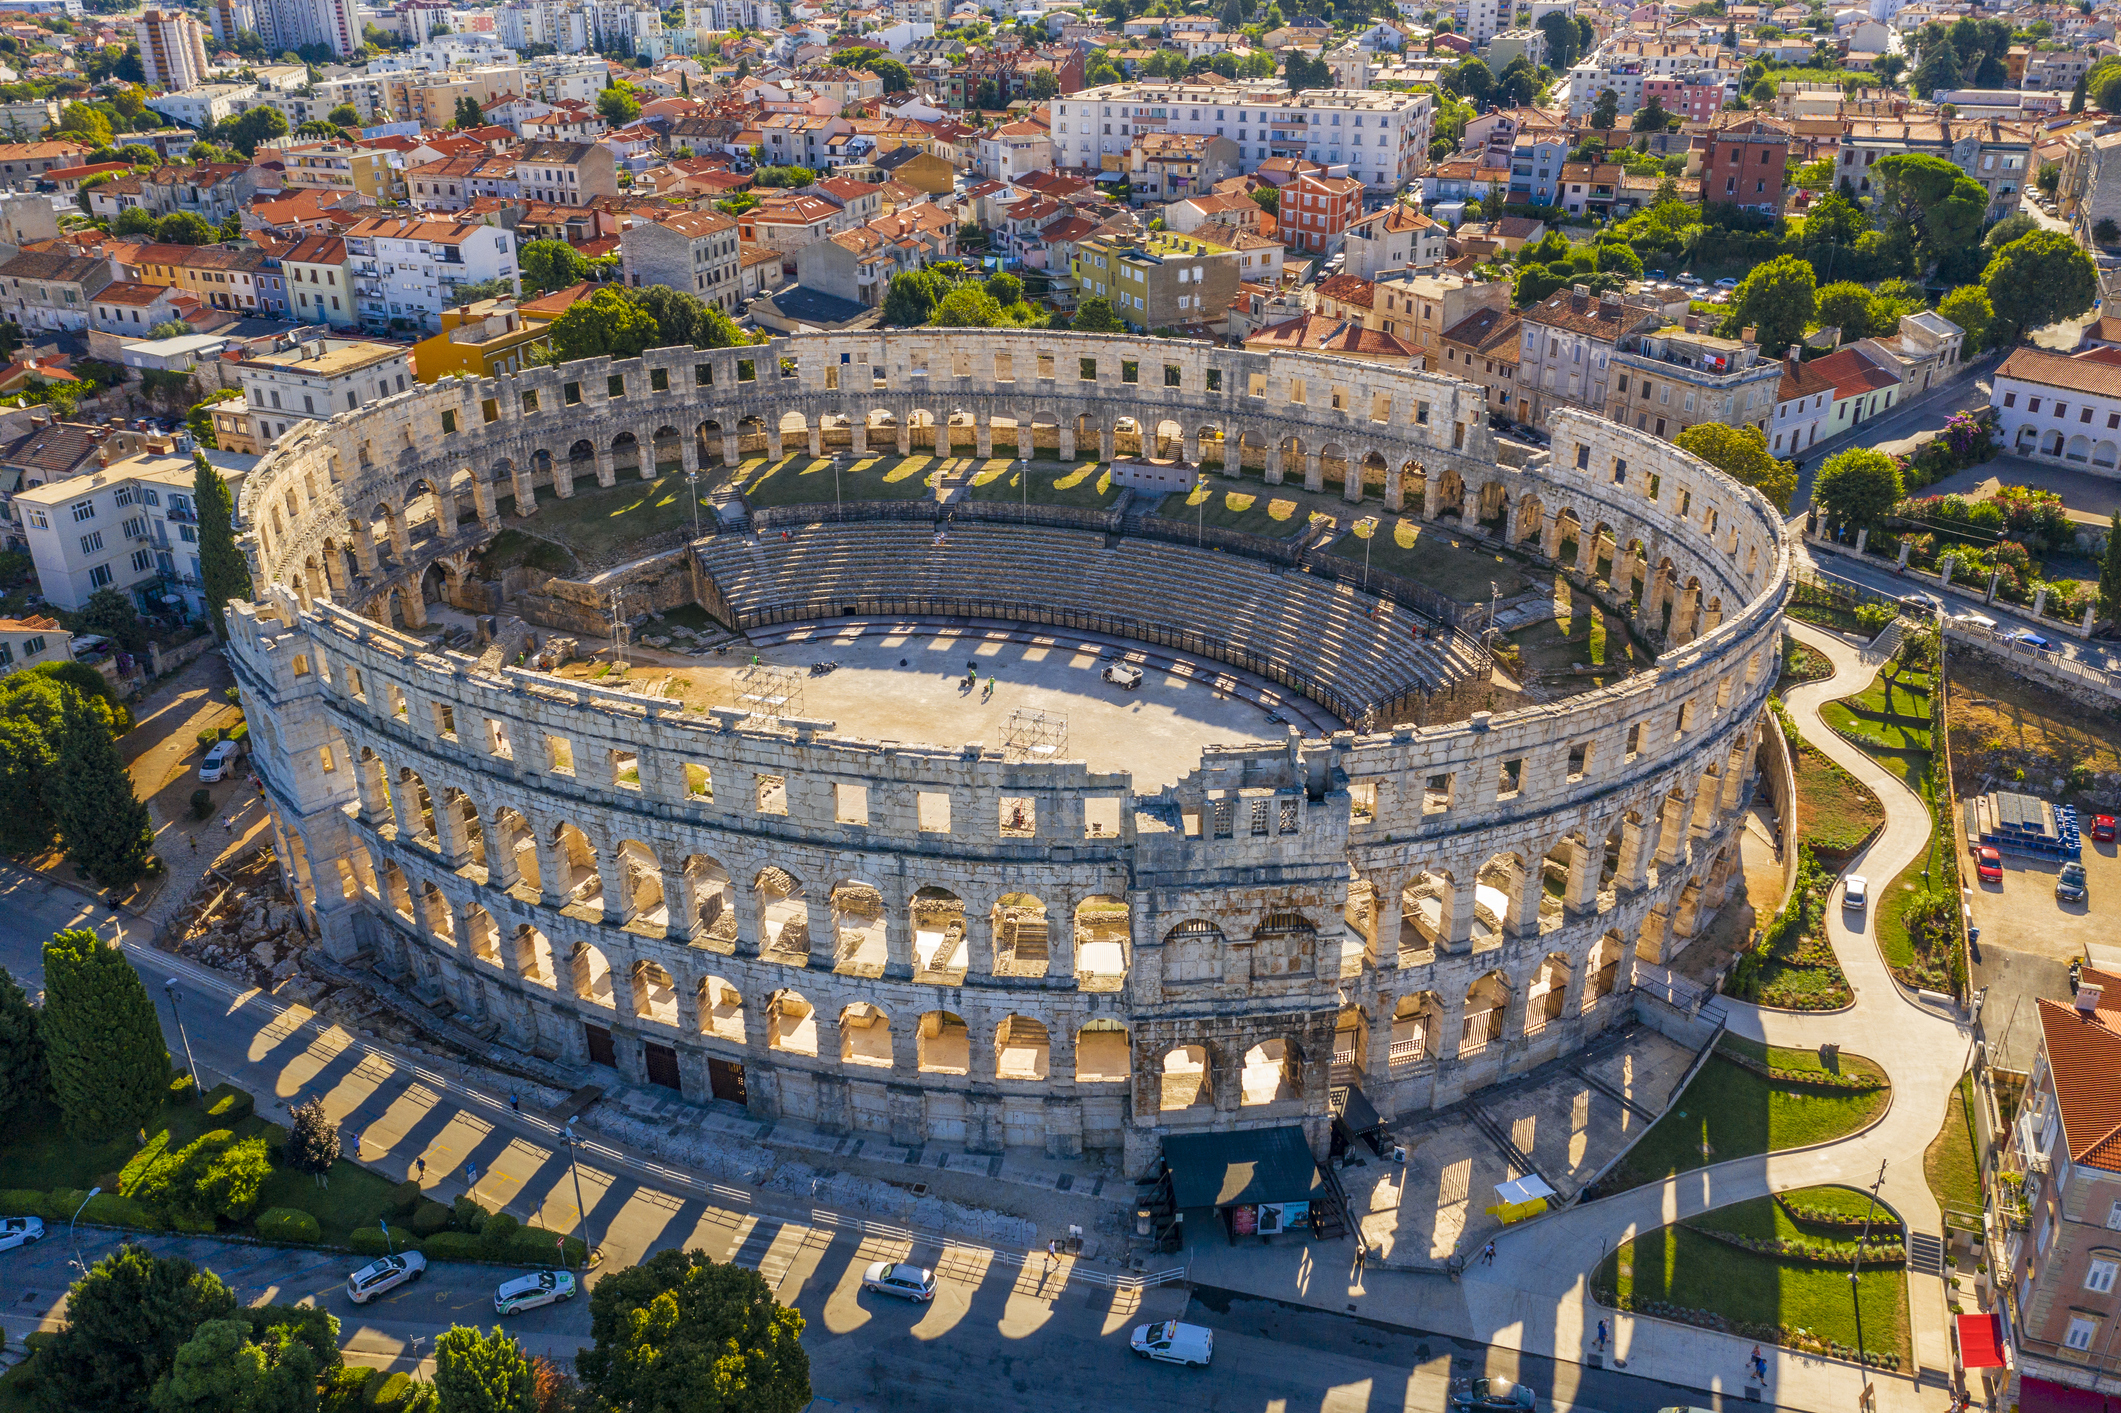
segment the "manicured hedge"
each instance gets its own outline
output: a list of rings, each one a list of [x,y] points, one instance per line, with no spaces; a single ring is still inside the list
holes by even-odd
[[[392,1192],[393,1213],[401,1217],[409,1217],[418,1205],[422,1197],[422,1190],[417,1180],[408,1179],[395,1186]]]
[[[0,1189],[0,1216],[26,1216],[49,1217],[48,1209],[50,1205],[48,1194],[32,1190]]]
[[[253,1113],[254,1101],[250,1094],[225,1082],[206,1094],[208,1116],[221,1126],[232,1126]]]
[[[377,1227],[366,1226],[352,1230],[346,1243],[356,1254],[378,1256],[418,1248],[418,1243],[410,1231],[392,1226],[387,1244],[383,1230]]]
[[[111,1226],[136,1227],[152,1230],[160,1229],[163,1224],[136,1200],[114,1193],[107,1192],[90,1199],[81,1214],[82,1220]]]
[[[409,1406],[420,1393],[419,1387],[410,1375],[404,1372],[393,1372],[368,1381],[365,1392],[366,1398],[365,1405],[382,1413],[398,1413]]]
[[[418,1236],[424,1238],[448,1230],[454,1218],[452,1208],[438,1202],[422,1199],[412,1214],[409,1225]]]
[[[255,1217],[253,1225],[259,1236],[271,1240],[313,1244],[321,1241],[321,1229],[316,1216],[298,1209],[274,1208],[260,1213]]]

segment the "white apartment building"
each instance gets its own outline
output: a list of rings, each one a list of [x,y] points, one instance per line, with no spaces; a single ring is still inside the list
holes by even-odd
[[[515,234],[511,230],[475,222],[383,217],[365,219],[346,230],[347,266],[363,328],[381,332],[389,330],[439,332],[441,311],[459,302],[455,294],[458,286],[517,276]]]
[[[202,28],[196,19],[187,13],[149,9],[132,23],[147,81],[150,85],[174,91],[190,88],[203,82],[208,71]]]
[[[504,46],[519,52],[532,45],[551,45],[562,55],[580,54],[590,49],[593,35],[590,16],[584,8],[556,0],[513,0],[495,11],[496,36]]]
[[[1632,114],[1644,100],[1644,79],[1666,79],[1708,71],[1724,72],[1727,98],[1735,95],[1740,70],[1728,61],[1720,45],[1676,43],[1652,40],[1615,38],[1570,69],[1568,79],[1570,116],[1585,117],[1594,109],[1600,91],[1609,87],[1616,93],[1618,112],[1623,115]]]
[[[72,636],[54,619],[38,615],[22,619],[0,617],[0,678],[19,670],[72,659]]]
[[[154,95],[146,100],[147,107],[174,121],[195,129],[203,130],[246,109],[258,95],[257,86],[247,83],[198,85],[184,90]]]
[[[1153,80],[1092,88],[1049,100],[1056,168],[1101,168],[1105,157],[1123,157],[1138,133],[1169,132],[1227,137],[1239,146],[1240,169],[1248,174],[1273,157],[1303,158],[1330,167],[1344,167],[1347,175],[1374,191],[1391,192],[1422,175],[1435,119],[1432,95],[1383,90],[1314,90],[1293,94],[1276,82],[1260,81],[1215,87]]]
[[[575,56],[564,53],[521,62],[520,71],[524,96],[549,104],[576,101],[594,104],[596,96],[610,85],[610,66],[598,55]]]
[[[1465,37],[1477,47],[1484,45],[1504,27],[1504,21],[1509,12],[1500,0],[1468,0],[1468,4],[1457,7],[1456,16],[1462,26]],[[1418,8],[1409,18],[1419,19],[1421,13]]]
[[[2050,463],[2076,467],[2113,479],[2121,472],[2121,366],[2072,357],[2030,346],[2014,351],[1996,371],[1992,382],[1991,405],[1998,413],[1998,438],[2014,454]]]
[[[408,348],[356,340],[327,338],[304,341],[282,351],[246,357],[238,364],[238,375],[251,414],[253,439],[261,448],[301,420],[321,420],[374,403],[407,389],[414,382]]]
[[[196,507],[191,496],[196,474],[190,454],[151,451],[78,476],[17,492],[14,501],[45,599],[59,609],[78,612],[99,589],[112,588],[128,594],[139,607],[159,612],[181,599],[195,615],[206,611],[201,593]],[[255,463],[256,457],[209,450],[204,453],[240,500],[242,478]]]

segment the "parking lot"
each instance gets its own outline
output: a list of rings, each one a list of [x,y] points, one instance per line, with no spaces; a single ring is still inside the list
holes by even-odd
[[[2031,1013],[2033,996],[2068,1000],[2067,963],[2081,957],[2103,966],[2121,966],[2121,940],[2116,940],[2111,922],[2115,905],[2121,901],[2121,856],[2114,843],[2094,843],[2090,836],[2090,819],[2086,817],[2082,861],[2086,874],[2087,897],[2083,901],[2061,902],[2054,891],[2062,863],[2003,852],[2001,882],[1980,880],[1975,859],[1960,840],[1972,926],[1980,930],[1975,949],[1974,984],[1990,991],[1983,1021],[2002,1065],[2024,1069],[2039,1035]]]

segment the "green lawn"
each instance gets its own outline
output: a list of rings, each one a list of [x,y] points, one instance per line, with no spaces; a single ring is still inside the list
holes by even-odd
[[[1535,571],[1506,556],[1469,543],[1444,523],[1426,525],[1413,517],[1395,517],[1381,514],[1375,535],[1368,541],[1373,567],[1410,579],[1461,603],[1487,603],[1492,591],[1505,599],[1533,585]],[[1326,552],[1360,564],[1366,541],[1351,531],[1338,538]]]
[[[1837,632],[1862,634],[1862,626],[1852,609],[1833,604],[1792,601],[1785,609],[1786,616]]]
[[[1176,492],[1166,495],[1153,513],[1165,518],[1273,538],[1290,538],[1306,528],[1313,514],[1332,514],[1309,503],[1320,500],[1286,484],[1274,488],[1248,478],[1226,479],[1218,476],[1189,492]]]
[[[1886,1089],[1852,1093],[1817,1090],[1769,1079],[1727,1058],[1725,1052],[1745,1053],[1783,1070],[1825,1072],[1817,1052],[1764,1047],[1728,1036],[1663,1117],[1642,1136],[1620,1165],[1598,1185],[1604,1195],[1729,1159],[1828,1141],[1859,1130],[1884,1110],[1890,1094]],[[1835,1063],[1840,1073],[1885,1078],[1874,1064],[1854,1055],[1840,1055]]]
[[[1930,706],[1931,677],[1923,673],[1903,673],[1898,680],[1889,680],[1882,671],[1862,693],[1823,704],[1820,713],[1830,726],[1865,745],[1886,752],[1931,751]],[[1894,768],[1903,772],[1910,767],[1904,762]]]
[[[1833,668],[1829,659],[1821,652],[1799,641],[1793,635],[1785,634],[1783,640],[1784,658],[1777,690],[1779,694],[1806,682],[1824,679],[1833,676]]]
[[[1940,1206],[1954,1206],[1977,1213],[1984,1206],[1975,1131],[1972,1118],[1973,1076],[1962,1076],[1948,1103],[1942,1129],[1925,1154],[1925,1176]]]
[[[501,531],[478,555],[481,573],[489,577],[496,577],[507,569],[522,565],[563,576],[577,572],[577,563],[572,553],[560,544],[519,528],[511,527]],[[540,520],[540,529],[550,523]]]
[[[1796,750],[1794,761],[1799,813],[1799,835],[1818,852],[1844,854],[1854,850],[1885,815],[1876,798],[1861,782],[1807,744]]]
[[[1655,1314],[1658,1302],[1690,1311],[1707,1311],[1736,1323],[1741,1338],[1781,1338],[1800,1347],[1834,1344],[1909,1360],[1907,1289],[1904,1271],[1891,1264],[1865,1265],[1852,1292],[1847,1265],[1794,1259],[1739,1248],[1704,1233],[1711,1229],[1751,1236],[1822,1237],[1846,1242],[1847,1232],[1794,1222],[1773,1198],[1758,1198],[1625,1241],[1601,1265],[1593,1283],[1600,1292],[1616,1295],[1633,1308]],[[1868,1196],[1841,1189],[1812,1188],[1787,1194],[1810,1205],[1860,1210]],[[1898,1225],[1881,1211],[1888,1232]],[[1849,1200],[1822,1201],[1831,1192]],[[1857,1303],[1861,1302],[1860,1337]]]
[[[613,488],[600,488],[592,477],[577,478],[573,497],[548,501],[540,494],[534,532],[570,547],[577,553],[597,560],[620,556],[632,543],[669,531],[690,528],[694,522],[692,500],[684,476],[673,473],[648,482],[622,472]],[[707,504],[708,478],[701,478],[699,517],[703,527],[711,523],[711,511]]]
[[[736,475],[750,504],[755,507],[859,501],[933,499],[935,472],[946,463],[927,453],[899,456],[895,450],[841,461],[836,478],[832,458],[811,458],[805,453],[772,463],[757,457],[745,460]]]
[[[1029,463],[1028,503],[1089,508],[1105,508],[1117,499],[1122,489],[1113,482],[1109,469],[1104,469],[1094,460],[1074,464],[1039,461]],[[974,474],[970,495],[973,500],[1025,502],[1026,492],[1021,464],[1005,458],[986,462]]]
[[[1556,618],[1502,635],[1506,642],[1516,647],[1519,665],[1530,676],[1548,674],[1546,686],[1562,692],[1592,690],[1626,674],[1633,649],[1623,624],[1609,618],[1594,598],[1578,596],[1565,576],[1554,575],[1554,595],[1558,610]],[[1612,666],[1612,674],[1574,675],[1568,669],[1578,666]]]

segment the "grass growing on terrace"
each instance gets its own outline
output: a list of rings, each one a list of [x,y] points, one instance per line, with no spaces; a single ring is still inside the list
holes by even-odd
[[[526,530],[566,545],[585,558],[604,559],[620,555],[628,545],[669,531],[690,530],[694,522],[692,500],[685,477],[676,473],[645,482],[627,471],[609,488],[599,487],[592,475],[579,475],[575,481],[573,496],[546,501],[541,489],[538,512]],[[700,522],[703,528],[710,526],[712,513],[706,501],[711,479],[703,475],[700,481]]]
[[[1113,481],[1109,468],[1102,467],[1094,460],[1075,463],[1036,461],[1029,463],[1028,504],[1102,509],[1116,500],[1122,489]],[[973,476],[970,498],[976,500],[1024,503],[1026,496],[1023,467],[1011,459],[992,459],[978,466]]]
[[[1973,1076],[1962,1076],[1948,1102],[1942,1129],[1925,1154],[1925,1176],[1940,1206],[1955,1206],[1968,1211],[1979,1211],[1983,1205],[1979,1163],[1971,1106],[1973,1102]]]
[[[934,495],[934,475],[939,468],[958,464],[923,453],[905,456],[890,451],[840,461],[836,479],[832,458],[813,458],[804,453],[774,462],[752,457],[742,463],[735,478],[753,507],[861,501],[932,499]]]

